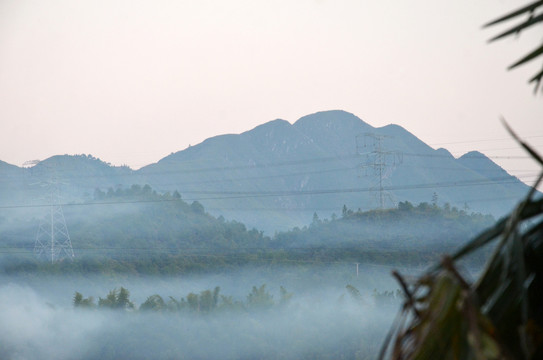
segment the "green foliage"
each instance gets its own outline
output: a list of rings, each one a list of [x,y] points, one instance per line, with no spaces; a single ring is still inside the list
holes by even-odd
[[[262,310],[269,309],[274,306],[273,296],[266,290],[266,286],[267,285],[263,284],[259,287],[253,286],[252,291],[248,294],[247,299],[247,308],[250,309]]]
[[[445,203],[443,208],[425,203],[414,205],[406,201],[399,203],[397,209],[366,211],[353,211],[344,206],[340,218],[321,220],[316,213],[311,226],[276,234],[272,240],[256,229],[248,230],[243,223],[213,217],[201,209],[201,204],[188,204],[175,194],[159,194],[148,186],[133,185],[128,188],[110,188],[107,192],[96,189],[96,199],[86,207],[79,207],[69,214],[70,235],[77,240],[75,261],[52,264],[40,262],[29,256],[17,254],[4,256],[0,270],[8,274],[57,273],[114,275],[122,273],[135,275],[140,274],[171,275],[231,270],[247,265],[271,267],[281,264],[300,267],[309,262],[315,265],[341,261],[389,263],[408,265],[418,265],[434,259],[441,253],[454,250],[465,240],[492,223],[492,217],[460,210]],[[86,211],[97,206],[101,214],[88,221]],[[107,207],[99,207],[104,202],[109,203]]]
[[[138,308],[142,311],[147,311],[160,312],[164,311],[167,307],[166,304],[161,296],[154,294],[156,295],[149,296],[145,302],[141,304],[140,308]]]
[[[404,248],[416,246],[419,251],[426,249],[452,250],[468,239],[492,224],[494,220],[492,216],[460,210],[447,204],[440,208],[437,204],[420,203],[416,206],[407,201],[399,203],[396,209],[361,211],[353,211],[343,206],[342,217],[338,219],[321,221],[315,214],[312,224],[309,228],[297,229],[276,234],[272,242],[274,247],[322,247],[326,248],[331,247],[356,248],[362,246],[385,250]]]
[[[94,298],[92,296],[87,298],[84,298],[82,294],[78,292],[75,292],[73,300],[73,304],[74,308],[93,308],[96,306],[94,302]]]
[[[283,286],[280,286],[280,299],[279,304],[282,305],[287,305],[290,301],[293,296],[293,293],[289,293]]]
[[[530,3],[521,8],[511,12],[485,25],[485,27],[492,26],[514,19],[518,19],[520,17],[525,17],[525,19],[519,23],[489,40],[493,41],[511,36],[518,36],[521,32],[533,27],[539,25],[543,22],[543,1],[539,0]],[[509,67],[511,69],[531,61],[543,55],[543,43],[524,56]],[[530,79],[530,83],[535,83],[535,92],[538,89],[543,79],[543,70],[541,70]]]
[[[170,296],[169,299],[170,299],[167,304],[167,310],[171,312],[178,312],[188,307],[187,302],[183,297],[179,300],[175,299],[174,297]]]
[[[396,323],[391,332],[396,339],[388,338],[383,349],[391,347],[391,358],[396,360],[421,359],[541,359],[543,355],[543,319],[541,308],[543,301],[543,199],[534,199],[535,189],[543,178],[542,172],[537,182],[527,196],[510,215],[468,242],[451,256],[444,258],[440,264],[418,278],[411,286],[396,272],[397,277],[403,289],[406,300],[402,308],[403,319]],[[470,284],[459,272],[453,262],[490,243],[497,243],[494,250],[478,280]],[[534,158],[543,166],[543,160],[535,152]]]
[[[102,308],[106,308],[118,310],[124,310],[133,309],[134,305],[129,299],[130,294],[128,290],[123,287],[122,286],[119,290],[115,289],[111,290],[105,298],[100,297],[98,303],[98,307]]]
[[[247,229],[244,225],[238,222],[215,218],[207,213],[202,204],[196,201],[190,205],[182,200],[178,192],[159,194],[149,186],[133,185],[127,188],[108,189],[106,193],[100,189],[95,189],[95,200],[88,204],[95,206],[78,208],[69,214],[71,236],[78,239],[78,255],[93,255],[106,247],[109,255],[119,248],[123,258],[141,258],[142,252],[147,255],[153,252],[172,253],[196,248],[203,249],[227,249],[266,245],[270,241],[262,232]],[[108,203],[107,207],[100,208],[100,216],[90,210],[102,203]]]
[[[187,311],[194,314],[208,314],[220,311],[246,311],[269,310],[275,307],[287,306],[294,294],[289,292],[281,285],[279,289],[280,299],[277,305],[273,299],[273,295],[266,289],[266,285],[263,284],[259,287],[253,286],[252,290],[247,296],[245,302],[239,301],[235,301],[232,296],[227,296],[220,294],[220,287],[216,287],[212,290],[203,290],[198,294],[191,292],[186,297],[179,300],[171,296],[167,303],[162,296],[155,294],[150,296],[137,308],[129,299],[130,294],[128,290],[122,287],[118,290],[114,289],[109,292],[105,298],[99,298],[98,309],[131,310],[145,312],[162,312],[179,313]],[[73,304],[74,308],[94,308],[95,306],[92,297],[85,299],[80,292],[75,292],[73,300]]]
[[[201,294],[188,293],[186,302],[188,305],[188,307],[191,311],[199,313],[208,313],[213,311],[218,307],[219,299],[220,287],[216,287],[213,291],[209,290],[205,290],[199,293]]]

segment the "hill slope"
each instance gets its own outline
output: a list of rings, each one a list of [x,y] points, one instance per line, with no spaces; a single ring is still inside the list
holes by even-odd
[[[202,143],[171,155],[137,172],[154,187],[163,191],[176,189],[188,200],[198,199],[213,213],[245,222],[249,225],[270,231],[307,224],[315,211],[324,216],[339,212],[345,203],[349,208],[367,210],[380,206],[382,201],[385,207],[392,206],[399,201],[430,202],[435,192],[439,204],[448,204],[500,216],[509,210],[516,200],[529,188],[480,153],[471,153],[457,160],[445,149],[435,150],[398,125],[390,125],[376,129],[352,114],[342,111],[325,111],[303,117],[293,124],[280,120],[271,121],[239,135],[224,135],[208,139]]]
[[[54,178],[58,180],[64,202],[78,202],[91,200],[96,188],[106,191],[129,187],[133,184],[149,184],[159,192],[178,191],[187,202],[199,200],[211,214],[237,220],[268,233],[309,224],[315,211],[322,217],[330,217],[332,213],[338,214],[344,205],[352,209],[368,210],[382,206],[392,208],[398,201],[447,203],[458,208],[501,216],[528,190],[527,186],[507,173],[481,153],[471,152],[456,160],[446,149],[433,149],[398,125],[389,125],[379,128],[373,127],[352,114],[342,111],[325,111],[302,117],[293,124],[283,120],[270,121],[244,133],[217,136],[166,157],[155,163],[135,171],[125,167],[114,167],[89,155],[57,156],[45,160],[31,168],[20,168],[0,162],[2,204],[8,207],[0,215],[5,217],[16,211],[13,206],[27,206],[24,211],[29,211],[33,205],[44,203],[48,190],[35,184],[50,182]]]

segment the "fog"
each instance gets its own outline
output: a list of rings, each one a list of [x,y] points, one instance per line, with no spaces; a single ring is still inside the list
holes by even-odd
[[[342,266],[318,270],[309,268],[299,271],[288,269],[267,271],[251,268],[229,273],[176,277],[107,277],[103,276],[81,277],[59,276],[3,277],[0,289],[0,328],[1,358],[14,359],[170,359],[174,358],[201,359],[287,359],[339,357],[354,358],[368,358],[376,354],[399,306],[399,299],[383,303],[374,295],[375,291],[396,290],[387,267],[360,267],[357,278],[354,265],[346,267]],[[130,290],[130,300],[138,307],[151,295],[158,294],[166,300],[171,296],[177,299],[219,286],[221,294],[244,303],[253,286],[259,287],[264,284],[276,303],[272,308],[259,310],[243,309],[221,310],[203,314],[186,311],[153,313],[137,310],[107,310],[103,308],[85,309],[73,307],[72,301],[75,291],[82,293],[84,297],[105,298],[109,291],[122,286]],[[280,305],[279,287],[281,283],[292,296],[289,301]],[[353,297],[345,287],[350,284],[360,290],[361,298]]]
[[[459,245],[490,220],[483,216],[463,214],[457,221],[446,216],[460,212],[428,205],[370,214],[348,212],[336,220],[316,219],[306,227],[268,237],[256,229],[248,230],[243,224],[209,215],[199,202],[188,203],[169,194],[159,194],[134,186],[105,196],[100,203],[86,203],[79,206],[64,206],[64,214],[76,256],[73,263],[66,259],[53,263],[39,261],[32,253],[39,221],[50,209],[46,207],[6,209],[0,214],[0,238],[5,243],[0,259],[0,359],[302,359],[337,358],[358,359],[375,358],[401,302],[396,293],[398,286],[390,274],[393,268],[408,276],[419,274],[438,259],[439,254]],[[113,309],[100,305],[100,299],[106,299],[113,289],[128,289],[134,309]],[[187,299],[217,288],[221,290],[212,311],[195,310]],[[261,288],[272,304],[256,309],[249,301],[252,292]],[[169,304],[158,311],[140,309],[153,294]],[[88,308],[75,307],[73,301],[77,291],[85,300],[93,297],[95,306]],[[181,306],[172,310],[169,306],[172,298]],[[481,266],[480,256],[467,264]]]

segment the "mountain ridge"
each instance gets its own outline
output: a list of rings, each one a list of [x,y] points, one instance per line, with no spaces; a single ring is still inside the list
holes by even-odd
[[[293,123],[280,119],[270,121],[238,134],[224,134],[209,138],[200,143],[173,153],[136,171],[126,167],[114,167],[91,156],[82,155],[71,158],[52,157],[29,169],[20,169],[28,179],[31,172],[55,160],[58,172],[76,182],[65,189],[71,202],[90,199],[95,189],[127,187],[133,184],[149,184],[160,192],[172,192],[176,190],[187,200],[198,200],[214,215],[244,222],[249,226],[271,232],[308,224],[315,212],[325,216],[340,212],[343,204],[353,209],[373,209],[383,204],[388,208],[398,201],[431,202],[435,193],[439,202],[499,216],[504,214],[528,191],[528,187],[479,152],[470,152],[457,159],[445,149],[433,149],[403,127],[393,124],[375,128],[349,112],[332,110],[305,115]],[[29,189],[23,177],[19,189],[14,190],[0,184],[0,193],[16,202],[16,193],[22,194]]]

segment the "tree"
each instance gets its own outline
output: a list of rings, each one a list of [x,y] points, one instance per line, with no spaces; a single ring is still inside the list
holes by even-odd
[[[200,308],[199,307],[199,297],[198,295],[191,292],[187,296],[187,302],[190,310],[195,312],[199,312]]]
[[[100,296],[98,303],[99,308],[100,307],[111,308],[111,309],[115,308],[117,290],[115,289],[109,292],[107,296],[103,300]]]
[[[401,202],[401,200],[398,204],[398,209],[401,211],[412,211],[414,207],[409,201],[407,201]]]
[[[170,299],[167,304],[167,309],[172,312],[176,312],[180,311],[186,307],[187,305],[186,299],[182,298],[179,301],[175,299],[176,298],[170,296],[169,299]]]
[[[145,311],[149,311],[160,312],[165,310],[166,309],[166,305],[163,299],[160,295],[153,295],[148,297],[146,301],[140,306],[140,310]]]
[[[214,301],[214,297],[211,291],[209,290],[205,290],[200,293],[199,300],[199,307],[200,311],[204,313],[208,313],[212,311],[214,309],[215,305]]]
[[[125,310],[134,308],[134,305],[129,299],[130,294],[128,290],[122,287],[121,286],[120,290],[114,289],[109,292],[105,299],[99,298],[98,306],[101,307],[113,309],[120,309]]]
[[[129,299],[130,294],[128,290],[123,287],[121,287],[118,293],[116,301],[116,307],[122,309],[130,309],[134,308],[134,305]]]
[[[293,293],[289,293],[283,286],[280,286],[280,305],[284,305],[283,306],[288,304],[293,296]]]
[[[248,294],[247,299],[247,307],[250,309],[255,309],[262,310],[271,308],[274,304],[273,297],[266,289],[266,285],[264,284],[258,288],[255,286],[253,286],[251,293]]]
[[[93,296],[86,298],[84,298],[82,294],[78,292],[75,292],[73,300],[73,304],[74,308],[91,308],[95,307],[94,300]]]
[[[433,192],[432,197],[432,205],[435,207],[437,207],[438,200],[438,196],[436,192]]]
[[[315,212],[314,212],[311,225],[317,225],[321,223],[322,223],[317,213]]]
[[[197,201],[193,201],[190,206],[190,207],[194,213],[200,214],[204,214],[205,210],[203,205],[199,202]]]

